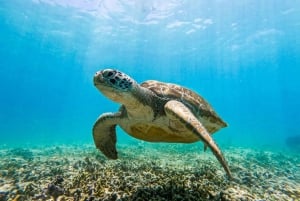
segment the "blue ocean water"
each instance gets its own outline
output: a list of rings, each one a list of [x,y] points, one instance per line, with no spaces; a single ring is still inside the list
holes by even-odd
[[[116,68],[128,74],[139,82],[150,79],[180,84],[196,91],[209,101],[220,116],[228,123],[229,127],[218,132],[213,136],[221,146],[258,146],[276,148],[284,146],[287,137],[300,135],[300,120],[299,116],[300,106],[300,1],[255,1],[251,0],[233,1],[213,0],[215,1],[155,0],[144,1],[132,0],[0,0],[0,140],[1,144],[13,145],[59,143],[93,143],[91,129],[100,113],[117,111],[119,106],[105,97],[93,86],[92,79],[95,72],[104,68]],[[118,143],[137,142],[118,129]]]

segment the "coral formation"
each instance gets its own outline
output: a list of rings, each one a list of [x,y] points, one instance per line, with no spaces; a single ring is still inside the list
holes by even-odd
[[[17,201],[28,200],[87,201],[114,200],[118,201],[143,200],[219,200],[225,201],[242,200],[300,200],[300,171],[296,164],[300,164],[300,157],[296,155],[283,155],[279,153],[267,151],[256,151],[248,149],[235,148],[227,149],[225,153],[229,160],[235,179],[229,181],[212,154],[200,152],[198,146],[170,145],[149,145],[125,146],[121,148],[120,159],[115,161],[107,160],[91,145],[67,146],[27,150],[35,156],[30,160],[25,160],[22,154],[12,154],[11,149],[0,149],[0,200]]]

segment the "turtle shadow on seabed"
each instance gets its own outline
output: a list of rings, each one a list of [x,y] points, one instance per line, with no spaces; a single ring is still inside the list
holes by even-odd
[[[288,148],[292,151],[299,152],[300,150],[300,135],[292,135],[294,136],[290,136],[285,139],[285,143]]]

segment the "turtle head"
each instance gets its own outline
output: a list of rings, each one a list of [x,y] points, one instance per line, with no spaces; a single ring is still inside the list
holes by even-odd
[[[133,87],[137,86],[136,81],[131,78],[127,75],[117,70],[111,69],[106,69],[104,70],[98,71],[94,76],[94,84],[100,92],[104,94],[106,96],[114,101],[119,102],[123,102],[121,101],[127,98],[125,97],[131,96],[131,91],[135,88]]]

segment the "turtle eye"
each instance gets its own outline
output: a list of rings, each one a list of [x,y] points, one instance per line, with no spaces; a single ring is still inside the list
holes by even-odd
[[[112,70],[104,70],[103,72],[103,76],[105,77],[109,77],[107,78],[113,77],[116,73],[116,71]]]
[[[111,73],[110,71],[107,76],[110,77],[113,75],[112,71]]]

